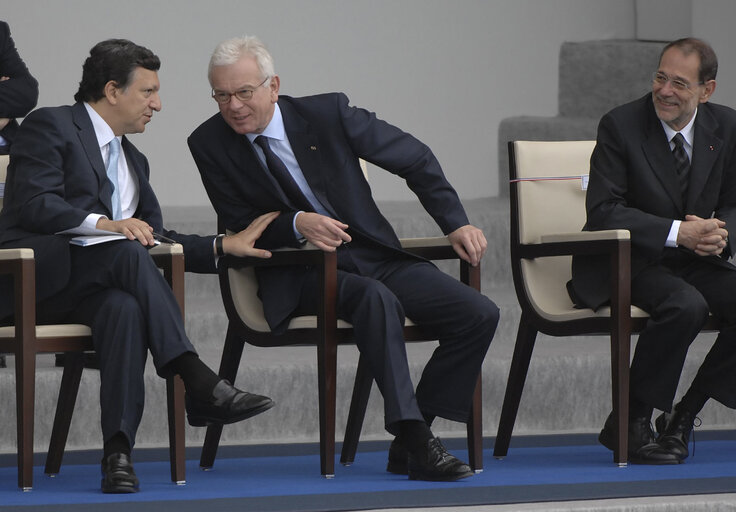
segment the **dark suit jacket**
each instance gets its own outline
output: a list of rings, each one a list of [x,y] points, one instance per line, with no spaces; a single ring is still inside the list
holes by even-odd
[[[349,225],[350,233],[390,252],[401,253],[400,244],[394,231],[373,200],[370,188],[361,170],[358,159],[362,158],[403,178],[446,235],[469,221],[455,191],[446,180],[438,162],[428,147],[410,135],[376,117],[373,112],[350,106],[348,99],[342,92],[299,98],[280,96],[279,103],[289,141],[307,181],[317,197],[334,217]],[[213,206],[228,229],[239,231],[260,214],[277,210],[283,212],[265,231],[257,245],[266,248],[299,246],[291,227],[295,209],[282,194],[261,164],[252,146],[245,136],[236,134],[218,113],[199,126],[190,136],[188,143]],[[296,307],[305,274],[304,268],[258,269],[259,288],[267,321],[275,329]]]
[[[80,225],[89,213],[99,213],[111,217],[111,188],[91,120],[83,104],[79,103],[74,105],[39,109],[26,116],[11,150],[3,208],[0,214],[0,247],[29,247],[35,250],[36,267],[37,299],[41,300],[62,291],[69,278],[70,264],[70,236],[54,234]],[[123,136],[123,148],[129,166],[137,178],[139,187],[139,203],[135,216],[147,222],[158,232],[163,230],[161,210],[157,199],[149,183],[149,168],[147,159]],[[184,244],[187,271],[216,272],[211,238],[167,232],[167,236]],[[0,293],[0,318],[9,312],[8,293]]]
[[[631,231],[632,249],[632,278],[647,265],[655,264],[677,252],[679,257],[702,258],[683,248],[665,248],[665,242],[673,219],[684,220],[685,214],[694,214],[705,219],[714,216],[726,222],[726,229],[736,233],[736,111],[724,106],[710,103],[700,104],[695,120],[693,150],[687,204],[683,204],[675,170],[675,162],[664,131],[654,109],[651,94],[614,109],[603,117],[599,126],[596,146],[591,158],[590,180],[586,200],[587,220],[583,230],[626,229]],[[582,305],[597,308],[610,299],[608,261],[604,258],[578,256],[573,259],[573,289]],[[733,252],[729,244],[721,258],[713,256],[704,259],[716,265],[733,268],[726,260]]]
[[[10,33],[9,25],[5,22],[0,21],[0,76],[8,76],[10,80],[0,81],[0,118],[8,118],[23,117],[35,107],[38,99],[38,83],[29,71],[18,53]],[[19,125],[13,118],[0,132],[1,136],[11,143]]]

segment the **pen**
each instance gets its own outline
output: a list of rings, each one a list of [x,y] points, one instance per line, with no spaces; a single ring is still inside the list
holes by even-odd
[[[178,242],[159,233],[155,232],[153,232],[154,237],[159,240],[163,242],[175,244],[178,243]]]

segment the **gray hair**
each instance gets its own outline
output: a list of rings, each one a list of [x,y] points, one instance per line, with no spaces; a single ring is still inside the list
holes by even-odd
[[[269,78],[275,75],[273,59],[271,55],[263,43],[255,36],[243,36],[229,39],[219,43],[213,52],[209,62],[208,73],[208,78],[211,82],[213,67],[230,65],[235,63],[245,56],[251,56],[255,58],[259,69],[263,78]]]

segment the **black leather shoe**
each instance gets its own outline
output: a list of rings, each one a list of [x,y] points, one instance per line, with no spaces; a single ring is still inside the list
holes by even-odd
[[[690,438],[696,419],[696,417],[687,410],[675,408],[674,413],[663,413],[657,417],[655,424],[658,435],[658,443],[663,447],[676,455],[682,460],[689,456],[689,452],[688,447]]]
[[[438,438],[433,438],[427,441],[426,447],[415,452],[410,451],[408,454],[408,475],[410,480],[443,481],[453,481],[472,476],[474,473],[469,466],[452,455],[447,451]]]
[[[139,491],[139,481],[134,471],[129,455],[122,453],[113,453],[107,457],[103,458],[101,464],[102,475],[101,488],[103,493],[134,493]]]
[[[231,424],[257,415],[273,407],[274,403],[269,397],[244,392],[234,387],[225,379],[219,381],[213,390],[209,401],[198,400],[186,395],[186,407],[189,424],[193,426],[207,426],[213,424]]]
[[[681,462],[679,457],[662,446],[656,441],[649,417],[641,417],[628,420],[628,459],[631,464],[661,465],[677,464]],[[611,412],[608,417],[598,439],[601,444],[610,450],[614,450],[615,444],[615,421]]]
[[[389,449],[388,458],[387,471],[394,474],[404,475],[408,475],[408,452],[404,444],[399,441],[396,437],[392,442]]]

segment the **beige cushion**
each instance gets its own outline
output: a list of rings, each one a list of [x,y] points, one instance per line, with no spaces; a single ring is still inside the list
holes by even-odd
[[[42,325],[36,326],[36,338],[40,339],[54,337],[91,336],[91,330],[88,326],[79,324],[60,324],[56,325]],[[15,326],[7,326],[5,327],[0,327],[0,338],[13,338],[15,335]]]
[[[516,187],[519,210],[519,237],[522,244],[602,238],[630,238],[627,230],[614,230],[602,232],[581,232],[586,218],[583,178],[589,174],[589,161],[596,141],[556,141],[552,142],[516,141],[514,147],[518,183]],[[571,278],[571,256],[560,256],[521,261],[524,287],[536,312],[542,317],[552,321],[574,320],[594,316],[610,317],[610,308],[602,308],[596,312],[589,309],[576,309],[567,293],[566,284]],[[632,306],[632,317],[647,317],[646,313]]]

